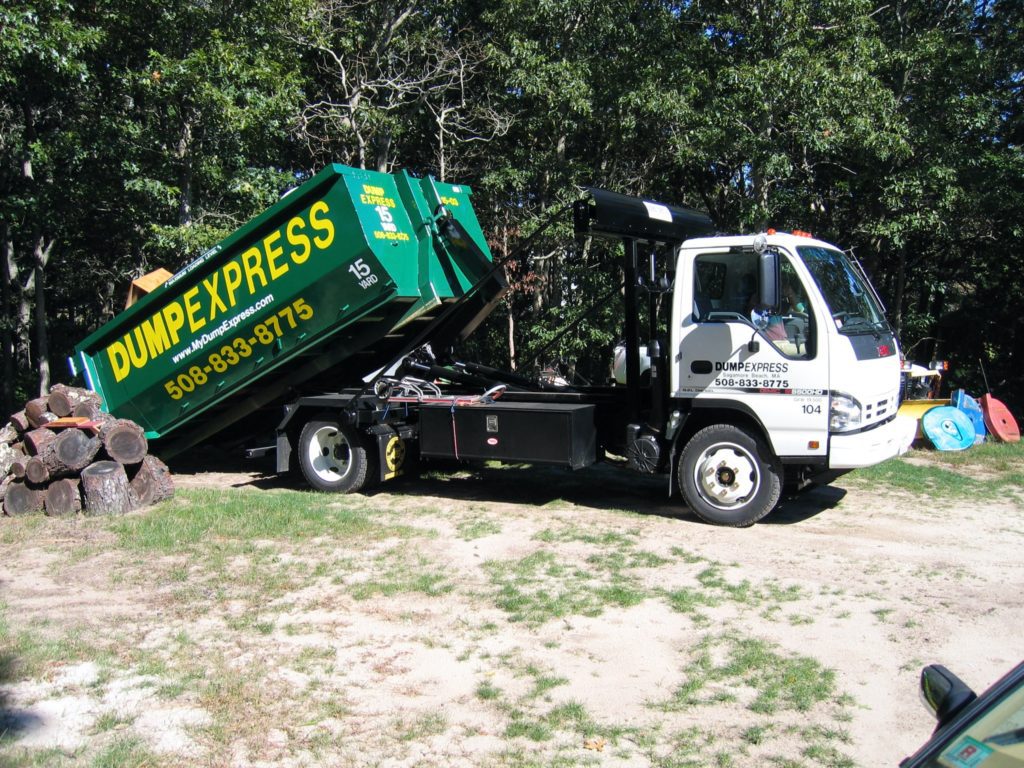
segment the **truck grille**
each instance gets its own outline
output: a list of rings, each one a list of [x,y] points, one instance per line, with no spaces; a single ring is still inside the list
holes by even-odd
[[[896,402],[896,397],[894,396],[866,403],[864,407],[864,413],[863,420],[866,426],[886,419],[895,412]]]

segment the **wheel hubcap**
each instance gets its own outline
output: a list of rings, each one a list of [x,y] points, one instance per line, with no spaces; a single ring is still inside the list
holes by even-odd
[[[694,468],[694,476],[695,484],[701,495],[709,504],[722,509],[731,509],[748,502],[756,492],[760,482],[758,465],[754,457],[744,448],[735,444],[715,444],[705,452]]]
[[[317,430],[308,444],[308,453],[309,463],[316,475],[326,482],[338,482],[347,474],[351,466],[351,449],[349,443],[341,431],[334,427],[325,426]]]

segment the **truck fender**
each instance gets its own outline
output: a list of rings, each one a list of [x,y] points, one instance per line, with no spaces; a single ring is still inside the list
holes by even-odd
[[[691,438],[702,429],[713,424],[729,424],[757,432],[773,453],[777,453],[769,435],[763,424],[751,408],[745,404],[731,400],[719,399],[694,399],[689,402],[687,410],[678,409],[683,415],[683,419],[672,440],[669,460],[669,497],[679,491],[676,480],[678,458]]]
[[[349,395],[337,395],[333,396],[316,396],[300,399],[286,404],[283,409],[283,414],[275,429],[276,441],[276,472],[285,473],[294,468],[292,463],[294,447],[306,421],[324,413],[329,413],[343,423],[352,423],[350,415],[346,410],[352,399]]]

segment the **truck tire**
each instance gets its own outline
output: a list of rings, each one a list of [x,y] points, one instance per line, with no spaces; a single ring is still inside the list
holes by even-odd
[[[368,485],[374,476],[376,454],[368,449],[356,431],[347,426],[342,426],[333,418],[324,416],[307,422],[301,431],[298,443],[298,459],[301,472],[309,484],[316,490],[326,492],[351,493],[358,492]]]
[[[718,525],[741,527],[752,525],[773,510],[780,497],[782,466],[762,440],[739,427],[727,424],[708,426],[696,433],[685,446],[678,464],[678,480],[684,499],[695,514],[706,522]]]

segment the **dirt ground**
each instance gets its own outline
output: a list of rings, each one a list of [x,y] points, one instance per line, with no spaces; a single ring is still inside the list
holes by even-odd
[[[272,551],[272,564],[301,574],[262,600],[199,579],[199,564],[106,551],[107,529],[95,521],[42,521],[32,531],[6,536],[0,548],[0,595],[10,629],[75,627],[79,637],[111,639],[100,651],[46,664],[29,677],[0,686],[8,735],[0,747],[25,764],[95,764],[97,744],[128,744],[121,765],[344,766],[600,765],[605,766],[894,766],[927,738],[934,724],[918,698],[918,672],[925,663],[942,662],[980,692],[1021,659],[1020,627],[1024,625],[1024,514],[1019,500],[947,502],[874,488],[853,476],[791,498],[755,527],[737,530],[705,526],[665,495],[663,484],[606,467],[567,474],[512,468],[402,481],[364,499],[379,519],[419,531],[412,539],[374,541],[350,552],[323,536],[307,542],[255,542],[253,552]],[[179,489],[238,488],[273,493],[289,484],[237,469],[175,474]],[[800,701],[786,688],[808,678],[829,690]],[[735,668],[752,639],[763,659],[745,670]],[[772,668],[789,670],[767,700]],[[182,599],[183,584],[200,591]]]

